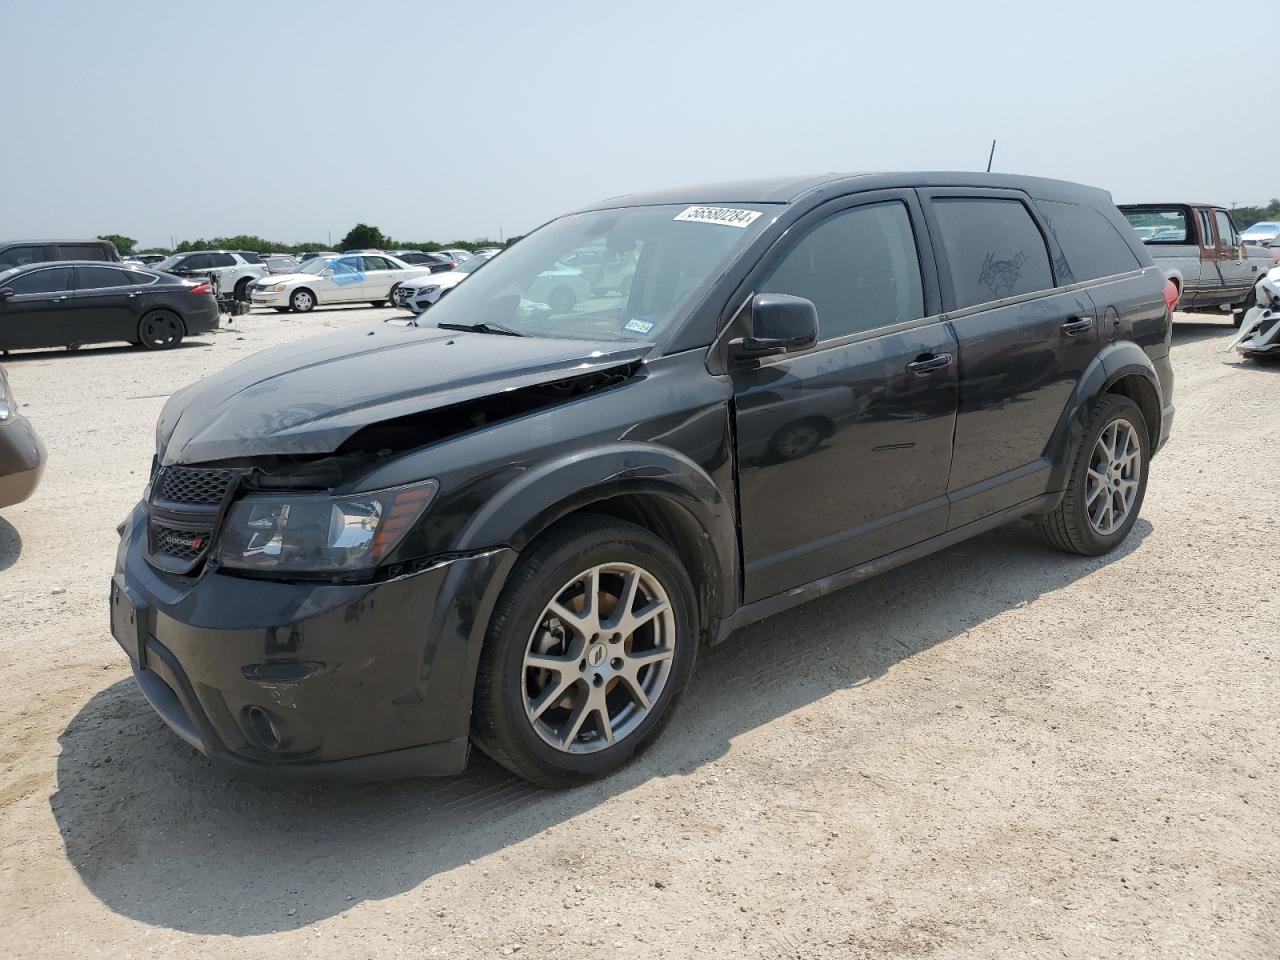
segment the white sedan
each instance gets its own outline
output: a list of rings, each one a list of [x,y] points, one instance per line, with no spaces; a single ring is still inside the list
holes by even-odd
[[[423,278],[402,283],[398,289],[397,296],[393,301],[394,305],[406,307],[416,314],[421,314],[492,257],[479,255],[471,258],[450,271],[433,274]]]
[[[384,253],[317,257],[309,260],[295,273],[270,276],[252,284],[249,289],[252,305],[270,307],[280,311],[308,312],[318,305],[338,303],[365,302],[378,306],[394,301],[401,283],[430,275],[429,267],[410,265]]]

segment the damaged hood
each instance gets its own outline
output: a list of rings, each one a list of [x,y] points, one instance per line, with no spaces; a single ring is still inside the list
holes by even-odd
[[[264,455],[330,454],[355,432],[377,422],[455,405],[503,391],[522,388],[631,363],[645,356],[654,347],[651,343],[516,337],[382,323],[304,339],[294,344],[268,349],[173,394],[164,406],[157,427],[157,451],[163,465],[198,463]]]

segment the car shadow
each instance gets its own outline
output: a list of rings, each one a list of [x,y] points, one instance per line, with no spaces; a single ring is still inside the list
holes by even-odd
[[[1231,338],[1238,330],[1225,314],[1222,320],[1199,319],[1195,320],[1176,319],[1172,326],[1172,341],[1174,345],[1188,344],[1216,338]]]
[[[683,776],[724,755],[735,737],[841,690],[873,683],[900,662],[1116,561],[1136,549],[1153,528],[1141,519],[1122,548],[1103,558],[1061,555],[1041,543],[1027,524],[1013,524],[758,623],[701,655],[698,672],[674,721],[651,750],[609,780],[568,791],[542,791],[516,779],[477,753],[462,776],[356,785],[278,786],[245,779],[210,763],[165,728],[129,679],[91,695],[61,736],[56,791],[50,802],[69,859],[88,888],[111,910],[156,926],[202,934],[255,935],[302,928],[362,903],[396,896],[443,872],[518,843],[654,778]]]
[[[0,358],[5,365],[42,360],[59,360],[88,355],[105,356],[130,353],[159,356],[191,349],[209,348],[212,344],[210,340],[201,339],[209,334],[198,334],[185,338],[178,344],[163,350],[148,350],[128,344],[87,344],[76,350],[68,350],[64,348],[54,348],[22,350],[7,353]]]
[[[0,573],[13,566],[21,555],[23,542],[20,534],[14,526],[2,517],[0,517]]]

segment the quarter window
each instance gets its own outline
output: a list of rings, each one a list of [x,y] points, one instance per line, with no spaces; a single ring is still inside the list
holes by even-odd
[[[15,278],[6,284],[17,295],[65,292],[70,288],[72,268],[68,267],[56,267],[34,271]]]
[[[810,299],[817,307],[821,339],[829,340],[919,318],[924,315],[921,273],[910,216],[904,203],[896,201],[853,208],[831,215],[802,237],[771,270],[759,287],[762,292],[787,294]]]
[[[1037,201],[1065,258],[1065,273],[1059,263],[1060,282],[1080,282],[1123,273],[1136,269],[1140,264],[1131,249],[1119,233],[1101,213],[1090,207],[1070,203]]]
[[[1201,242],[1203,247],[1208,248],[1214,248],[1216,245],[1213,229],[1208,211],[1203,209],[1198,211],[1201,229],[1202,238]]]
[[[943,198],[933,200],[933,209],[939,225],[958,309],[1052,288],[1053,282],[1047,249],[1042,234],[1025,206],[1017,200],[993,199]]]

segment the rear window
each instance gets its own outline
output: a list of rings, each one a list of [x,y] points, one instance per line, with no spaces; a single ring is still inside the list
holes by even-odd
[[[1037,201],[1066,260],[1066,270],[1060,270],[1062,282],[1080,282],[1132,271],[1140,266],[1139,261],[1118,231],[1101,213],[1090,207],[1062,202]]]
[[[1123,214],[1144,244],[1185,244],[1195,242],[1189,238],[1186,209],[1176,207],[1144,207],[1122,209]]]
[[[940,228],[953,288],[957,309],[1052,288],[1054,284],[1047,249],[1042,234],[1026,207],[1017,200],[994,199],[938,198],[931,203]]]
[[[59,244],[59,259],[102,261],[115,261],[104,245],[88,243],[84,244],[64,244]]]

